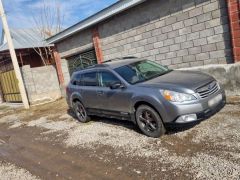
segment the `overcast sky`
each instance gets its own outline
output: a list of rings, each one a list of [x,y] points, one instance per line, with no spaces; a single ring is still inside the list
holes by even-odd
[[[112,4],[116,2],[118,0],[45,0],[48,4],[49,6],[53,5],[54,1],[56,1],[61,4],[60,5],[62,12],[64,16],[64,24],[63,22],[64,27],[68,27],[91,15]],[[37,16],[40,12],[40,10],[42,6],[41,4],[42,0],[3,0],[4,6],[7,16],[10,28],[26,28],[31,27],[35,24],[32,22],[33,16]],[[2,30],[2,23],[0,23],[0,30]]]

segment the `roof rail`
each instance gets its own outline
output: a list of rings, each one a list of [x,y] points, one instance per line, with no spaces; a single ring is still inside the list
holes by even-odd
[[[105,64],[94,64],[96,65],[92,65],[85,68],[83,69],[90,69],[98,67],[107,67],[109,65]]]
[[[104,63],[111,62],[119,60],[131,59],[135,59],[139,57],[131,56],[126,56],[124,57],[120,57],[108,60],[103,62]]]

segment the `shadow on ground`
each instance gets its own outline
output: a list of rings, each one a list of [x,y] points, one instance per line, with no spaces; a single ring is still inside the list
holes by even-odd
[[[132,122],[131,121],[121,120],[117,119],[94,116],[91,116],[91,121],[95,122],[99,122],[108,124],[116,126],[122,126],[122,127],[130,129],[142,134],[141,130]],[[172,126],[168,125],[166,126],[167,132],[166,134],[174,134],[180,132],[182,132],[188,130],[192,128],[201,122],[197,122],[199,123],[194,123],[182,125],[175,126],[171,125]],[[68,109],[67,113],[77,121],[78,121],[76,116],[74,112],[70,109]]]

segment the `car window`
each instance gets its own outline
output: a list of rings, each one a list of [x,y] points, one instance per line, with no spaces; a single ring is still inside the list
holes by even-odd
[[[120,81],[115,75],[110,72],[100,72],[99,75],[99,79],[100,83],[99,81],[100,86],[104,87],[108,87],[112,84],[116,83],[120,83]]]
[[[76,85],[82,85],[80,84],[81,82],[80,83],[81,78],[81,74],[78,74],[74,75],[71,79],[71,84]]]
[[[156,65],[149,63],[141,63],[137,65],[137,69],[138,68],[140,72],[145,73],[150,72],[148,71],[154,72],[158,72],[159,71],[159,67],[156,66]]]
[[[96,72],[92,72],[90,73],[82,74],[81,76],[80,85],[89,86],[96,86],[98,85],[97,80],[97,74]]]
[[[135,82],[140,81],[140,77],[138,77],[136,70],[132,68],[129,66],[123,66],[121,67],[120,67],[114,70],[118,73],[118,74],[122,76],[126,81],[132,84]]]

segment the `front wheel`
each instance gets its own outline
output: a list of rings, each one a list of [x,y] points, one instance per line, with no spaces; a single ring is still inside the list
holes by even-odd
[[[77,101],[75,102],[73,102],[73,109],[77,118],[80,122],[85,123],[89,121],[90,120],[89,116],[88,116],[85,108],[81,102]]]
[[[146,135],[150,137],[157,138],[165,134],[166,130],[163,123],[161,118],[157,112],[152,108],[150,106],[144,105],[142,105],[137,108],[135,116],[136,116],[136,121],[141,131]]]

